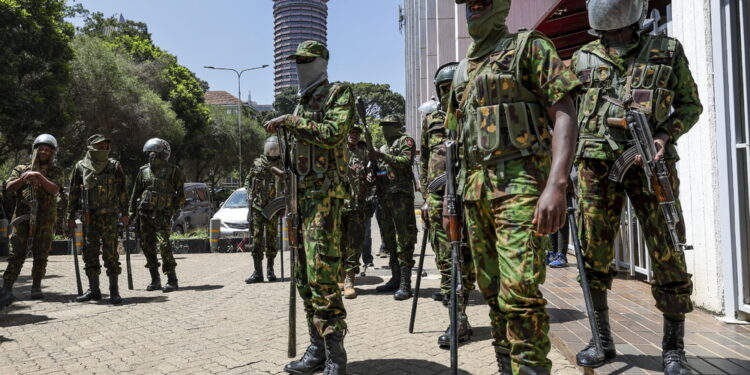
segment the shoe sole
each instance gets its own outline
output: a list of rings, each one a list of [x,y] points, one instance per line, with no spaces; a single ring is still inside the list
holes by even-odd
[[[469,336],[462,339],[463,338],[459,337],[459,345],[466,342],[470,341],[473,335],[473,330],[470,330]],[[450,343],[444,344],[443,344],[439,342],[439,347],[442,349],[450,349]]]
[[[284,372],[295,375],[312,375],[325,369],[325,364],[324,364],[319,367],[307,372],[302,372],[293,370],[289,370],[286,368],[284,368]]]

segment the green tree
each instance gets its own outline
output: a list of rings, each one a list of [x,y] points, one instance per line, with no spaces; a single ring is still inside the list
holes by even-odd
[[[275,96],[273,104],[274,111],[274,115],[278,116],[288,114],[292,114],[297,106],[298,100],[298,94],[297,96],[298,89],[295,87],[286,87],[281,90],[281,92]]]
[[[220,181],[229,176],[238,176],[238,147],[240,133],[242,138],[242,153],[243,175],[247,173],[255,158],[259,157],[263,150],[263,146],[266,135],[257,118],[257,114],[244,108],[241,118],[240,132],[238,132],[237,116],[235,111],[219,106],[210,106],[212,122],[204,139],[206,154],[205,158],[195,160],[193,166],[196,180],[209,182],[215,186]]]
[[[355,96],[362,98],[365,103],[366,112],[368,117],[378,118],[382,118],[388,115],[396,114],[403,117],[405,114],[405,100],[402,95],[391,90],[390,85],[386,84],[362,83],[350,83]]]
[[[65,96],[69,79],[70,62],[73,56],[69,43],[74,31],[73,26],[64,21],[66,9],[64,0],[0,0],[0,63],[0,126],[0,155],[6,155],[10,152],[29,148],[32,137],[42,133],[51,133],[55,135],[69,123],[69,106]]]

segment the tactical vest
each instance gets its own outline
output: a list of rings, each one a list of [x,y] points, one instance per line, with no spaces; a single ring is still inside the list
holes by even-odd
[[[411,166],[404,168],[397,168],[383,161],[381,164],[383,170],[387,171],[388,183],[386,190],[389,193],[406,192],[413,192],[414,175]],[[402,135],[389,145],[383,145],[384,153],[390,155],[395,155],[400,153],[402,147],[409,135]]]
[[[172,176],[175,171],[175,167],[169,164],[166,164],[157,171],[152,170],[149,165],[141,166],[141,174],[145,188],[142,194],[139,209],[145,211],[170,212],[173,208],[173,201],[175,193],[172,183]]]
[[[306,189],[312,187],[322,179],[324,185],[322,190],[327,190],[327,186],[344,181],[347,175],[349,155],[347,149],[344,145],[330,149],[326,149],[295,139],[292,148],[292,152],[299,181],[298,189]],[[326,116],[325,109],[332,106],[337,92],[345,87],[338,84],[323,84],[316,89],[306,101],[300,101],[294,112],[294,115],[316,122],[322,122]]]
[[[429,157],[427,169],[427,179],[428,183],[432,182],[446,171],[445,165],[446,149],[445,143],[447,140],[447,135],[444,123],[445,116],[441,114],[438,114],[429,116],[427,127],[427,137],[429,153]]]
[[[119,202],[117,187],[115,183],[115,174],[119,163],[113,159],[109,159],[107,165],[101,173],[92,176],[95,182],[95,186],[88,188],[84,187],[81,192],[82,196],[81,199],[86,199],[89,211],[95,211],[101,213],[110,212],[114,213],[119,212],[118,202]],[[82,176],[89,171],[80,161],[77,165],[78,172]]]
[[[453,83],[454,91],[463,94],[456,98],[460,103],[457,112],[462,150],[462,157],[471,165],[497,166],[506,161],[522,158],[549,148],[550,135],[548,129],[550,122],[546,111],[534,93],[523,85],[522,74],[520,68],[525,48],[530,37],[544,37],[540,33],[524,31],[518,34],[512,34],[501,40],[495,50],[469,75],[468,70],[468,60],[462,60],[456,72]],[[471,96],[463,99],[463,95]]]
[[[580,78],[584,86],[585,93],[579,101],[578,119],[580,138],[578,154],[580,155],[585,141],[607,142],[613,150],[623,149],[627,142],[628,131],[618,127],[607,126],[607,118],[623,118],[626,110],[606,99],[609,97],[624,101],[631,97],[634,103],[643,108],[651,121],[652,131],[669,117],[674,94],[668,87],[672,75],[677,47],[677,40],[664,36],[655,36],[643,35],[638,54],[629,60],[626,72],[622,72],[610,62],[594,54],[586,46],[579,51],[575,71]],[[631,87],[627,90],[628,72],[630,73]]]

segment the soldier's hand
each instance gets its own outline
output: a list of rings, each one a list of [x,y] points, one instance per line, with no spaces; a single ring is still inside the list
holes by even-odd
[[[375,178],[372,174],[368,174],[366,178],[367,182],[370,183],[371,183],[375,182]]]
[[[536,225],[536,231],[538,235],[549,235],[556,232],[564,225],[566,218],[566,201],[565,199],[566,187],[562,186],[547,186],[539,199],[536,207],[532,224]]]
[[[126,228],[129,224],[129,217],[128,215],[124,215],[119,219],[119,223],[120,221]]]
[[[669,139],[669,135],[663,132],[660,132],[654,136],[654,144],[657,151],[655,157],[655,161],[658,161],[662,159],[664,155],[666,149],[666,145]]]
[[[427,202],[425,201],[423,205],[421,207],[421,217],[426,227],[429,227],[429,214],[428,210],[429,208]]]
[[[273,134],[275,134],[280,127],[284,127],[288,118],[291,115],[282,115],[270,120],[263,125],[267,132]]]

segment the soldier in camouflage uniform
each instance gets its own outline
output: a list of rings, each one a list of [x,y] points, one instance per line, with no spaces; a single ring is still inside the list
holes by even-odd
[[[149,163],[142,166],[134,182],[133,190],[130,199],[129,211],[130,217],[137,216],[141,239],[141,247],[147,262],[145,267],[149,269],[152,281],[145,290],[152,291],[160,289],[164,292],[171,292],[178,289],[178,282],[175,269],[177,265],[173,255],[170,239],[171,231],[171,219],[179,208],[185,203],[184,184],[184,177],[182,171],[175,165],[168,163],[171,150],[168,142],[158,138],[152,138],[145,143],[143,150],[149,156]],[[168,279],[162,290],[158,267],[157,246],[161,255],[162,263],[162,271],[167,275]]]
[[[246,178],[245,185],[249,201],[248,220],[252,234],[252,254],[254,266],[254,271],[252,275],[245,279],[245,283],[256,283],[263,282],[262,262],[264,252],[267,258],[267,274],[269,283],[277,280],[274,270],[274,260],[277,254],[278,220],[278,214],[267,220],[261,211],[267,204],[277,196],[279,180],[271,171],[271,167],[281,167],[278,139],[275,135],[267,139],[264,146],[264,154],[257,158]]]
[[[304,303],[311,343],[302,359],[292,362],[285,367],[286,372],[294,374],[309,374],[325,367],[325,375],[346,374],[347,359],[343,341],[346,330],[346,314],[339,285],[342,258],[340,243],[342,236],[341,214],[344,202],[349,196],[347,187],[348,154],[345,148],[346,137],[355,121],[354,97],[350,85],[338,83],[329,83],[327,72],[329,53],[325,46],[315,41],[307,41],[300,44],[296,52],[288,58],[295,60],[300,84],[299,103],[293,115],[283,115],[264,124],[268,132],[274,133],[281,127],[293,162],[293,170],[298,179],[298,193],[300,229],[306,260],[303,266],[296,268],[297,287]]]
[[[497,363],[502,374],[550,374],[551,363],[546,356],[550,349],[548,316],[539,286],[545,279],[545,255],[542,241],[549,241],[545,236],[558,230],[566,220],[565,194],[576,141],[575,109],[570,93],[581,84],[558,56],[553,43],[540,33],[524,31],[518,34],[510,34],[505,23],[511,5],[509,0],[456,0],[457,4],[466,4],[468,30],[473,42],[455,74],[446,121],[447,128],[457,134],[461,164],[457,194],[463,199],[464,216],[480,289],[489,306]],[[548,131],[554,126],[554,137]]]
[[[444,183],[438,184],[439,178],[445,174],[446,168],[446,149],[445,142],[449,139],[445,125],[445,114],[444,110],[447,106],[453,78],[458,63],[454,62],[440,66],[435,75],[434,82],[440,101],[438,107],[422,108],[426,113],[421,129],[420,176],[421,190],[426,202],[422,205],[422,218],[429,228],[429,236],[431,245],[435,253],[437,266],[441,274],[441,286],[434,299],[442,301],[447,307],[450,301],[451,283],[452,249],[448,236],[442,225],[443,200],[445,191]],[[471,338],[472,330],[465,312],[470,294],[475,287],[476,276],[469,248],[462,245],[461,264],[461,275],[463,280],[459,284],[463,289],[459,295],[464,297],[458,299],[459,321],[459,342],[465,342]],[[438,339],[439,347],[450,348],[450,325]]]
[[[102,299],[99,284],[99,276],[101,272],[99,257],[100,248],[110,287],[110,302],[115,305],[122,302],[118,287],[118,277],[121,272],[118,251],[117,224],[118,220],[127,226],[129,222],[125,174],[119,162],[109,158],[111,140],[100,134],[95,134],[88,138],[88,147],[85,157],[76,163],[72,172],[68,189],[70,195],[67,210],[67,222],[70,230],[76,230],[75,215],[81,211],[85,237],[83,251],[84,269],[89,282],[89,290],[75,300],[80,302]]]
[[[355,125],[349,132],[347,140],[347,147],[349,154],[348,182],[350,197],[344,201],[342,224],[343,222],[342,232],[344,236],[341,245],[343,258],[344,280],[344,298],[351,299],[356,298],[357,293],[354,287],[355,275],[360,272],[360,256],[365,233],[365,202],[370,190],[370,184],[367,179],[367,170],[368,156],[367,151],[357,147],[363,129]]]
[[[12,288],[22,269],[28,250],[32,251],[33,257],[31,299],[42,299],[41,280],[45,277],[47,261],[52,241],[57,214],[56,197],[61,187],[64,171],[54,163],[54,157],[58,147],[55,138],[48,134],[43,134],[34,139],[31,162],[19,165],[15,167],[6,183],[6,193],[15,198],[15,210],[12,222],[13,232],[10,238],[11,249],[8,259],[8,265],[3,276],[3,287],[0,291],[0,301],[4,300],[7,305],[13,301]],[[30,250],[29,241],[30,222],[33,218],[36,222]],[[39,205],[34,219],[32,216],[31,206],[34,201]]]
[[[417,238],[416,218],[414,214],[414,177],[412,168],[416,152],[415,140],[401,131],[402,123],[400,116],[388,115],[380,122],[386,142],[385,146],[378,151],[371,151],[369,157],[375,160],[379,160],[380,171],[386,172],[385,176],[378,178],[379,181],[387,181],[381,189],[382,193],[379,198],[382,220],[381,232],[395,235],[396,245],[395,251],[391,249],[390,265],[392,272],[392,277],[387,283],[376,288],[377,292],[386,292],[395,291],[394,300],[405,300],[412,297],[411,284],[411,271],[414,264],[414,248]]]
[[[610,181],[608,176],[617,158],[629,147],[627,130],[607,126],[607,119],[625,117],[625,106],[637,106],[649,117],[658,159],[665,158],[675,197],[679,196],[679,180],[675,166],[677,160],[676,141],[696,123],[703,111],[682,45],[675,38],[647,35],[642,29],[649,2],[643,0],[592,0],[588,3],[590,24],[600,38],[583,47],[574,55],[573,66],[584,84],[580,92],[578,118],[580,136],[577,157],[580,191],[580,236],[585,258],[585,264],[604,350],[599,354],[591,343],[577,355],[578,365],[594,367],[604,364],[600,356],[610,359],[616,354],[610,331],[606,294],[616,273],[613,263],[614,249],[613,242],[619,226],[619,220],[627,195],[632,203],[646,236],[654,276],[652,291],[657,307],[664,314],[663,362],[665,374],[690,374],[684,352],[684,315],[693,310],[691,275],[687,272],[684,254],[675,250],[668,236],[663,235],[667,227],[655,195],[649,192],[643,168],[630,168],[622,183]],[[680,220],[677,226],[679,239],[685,241],[684,222]],[[678,212],[681,207],[676,199]]]

